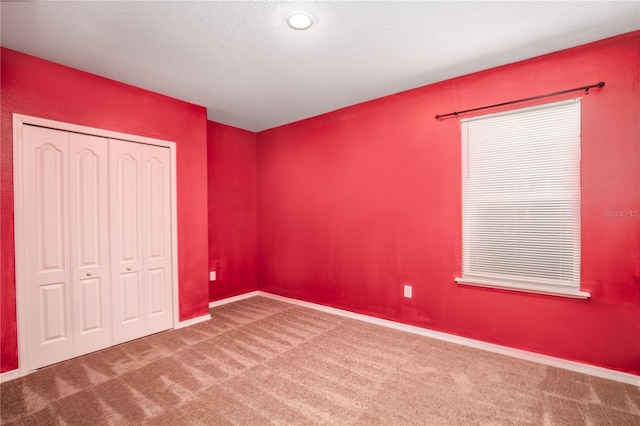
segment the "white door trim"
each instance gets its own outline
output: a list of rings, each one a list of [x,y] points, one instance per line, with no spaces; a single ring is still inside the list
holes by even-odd
[[[177,189],[176,146],[175,142],[168,141],[95,128],[13,113],[13,161],[14,207],[15,263],[18,348],[18,364],[19,376],[29,373],[28,358],[26,354],[27,346],[27,317],[26,304],[27,298],[25,285],[20,285],[26,278],[26,257],[24,240],[26,224],[24,220],[23,173],[23,131],[24,125],[32,125],[108,138],[128,141],[169,148],[170,152],[171,172],[171,233],[172,245],[171,249],[173,278],[173,323],[172,328],[176,328],[179,322],[178,277],[177,210]]]

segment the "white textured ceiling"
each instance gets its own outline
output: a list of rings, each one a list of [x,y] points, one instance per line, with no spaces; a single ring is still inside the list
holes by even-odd
[[[484,1],[356,2],[334,1],[302,2],[277,1],[191,2],[79,2],[2,2],[1,7],[1,42],[3,46],[204,106],[208,109],[209,119],[253,131],[259,131],[364,101],[454,77],[640,29],[640,1],[520,1],[492,2]],[[316,24],[307,31],[291,30],[285,23],[286,15],[295,10],[306,10],[316,18]]]

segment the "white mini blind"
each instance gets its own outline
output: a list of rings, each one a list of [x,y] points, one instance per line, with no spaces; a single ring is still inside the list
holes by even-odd
[[[463,277],[457,281],[466,283],[554,293],[580,293],[580,155],[581,105],[579,99],[462,120],[463,220]]]

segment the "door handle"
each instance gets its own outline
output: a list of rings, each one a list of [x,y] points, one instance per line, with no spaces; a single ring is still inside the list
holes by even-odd
[[[92,275],[92,273],[90,272],[86,272],[86,276],[89,277],[93,276]]]
[[[127,267],[126,269],[127,271],[131,271],[132,268],[131,267]]]

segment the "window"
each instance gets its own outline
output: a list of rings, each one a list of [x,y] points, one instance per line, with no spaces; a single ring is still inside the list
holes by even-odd
[[[578,99],[467,119],[461,121],[463,188],[462,201],[463,235],[463,274],[458,283],[585,298],[590,294],[580,291],[580,149],[581,105]]]

